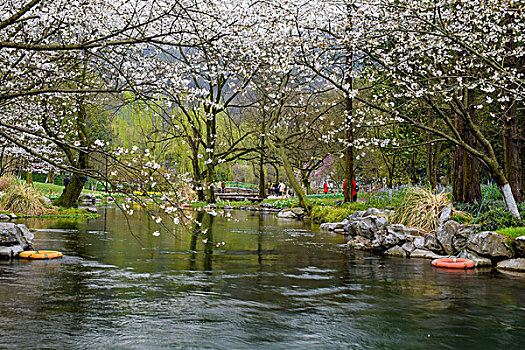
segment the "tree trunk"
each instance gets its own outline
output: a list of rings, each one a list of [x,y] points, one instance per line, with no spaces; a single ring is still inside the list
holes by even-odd
[[[346,112],[345,120],[346,134],[345,141],[346,143],[344,153],[344,165],[345,163],[344,172],[345,177],[344,186],[344,202],[347,203],[352,201],[352,181],[354,177],[353,171],[354,165],[353,142],[354,137],[353,132],[352,118],[353,112],[353,99],[346,95],[345,102],[345,114]],[[352,60],[352,55],[350,55],[348,64],[350,65],[347,74],[346,82],[352,90],[351,64]]]
[[[192,156],[192,161],[193,183],[193,189],[197,194],[198,201],[204,201],[206,200],[205,193],[203,188],[202,179],[202,174],[199,167],[198,154],[198,152],[195,152],[192,147],[193,158]]]
[[[293,171],[292,167],[285,150],[284,142],[281,142],[279,150],[280,155],[283,162],[284,169],[288,179],[299,201],[299,205],[309,214],[311,211],[312,206],[307,196],[303,191],[300,184],[297,180]]]
[[[518,202],[523,202],[522,189],[523,184],[522,171],[520,161],[519,126],[516,112],[516,103],[515,99],[509,96],[509,100],[506,104],[506,113],[503,124],[503,140],[504,162],[505,175],[508,181],[515,199]]]
[[[433,191],[437,188],[438,181],[437,177],[439,160],[442,146],[442,142],[437,142],[434,144],[432,143],[427,145],[426,164],[426,172],[427,180],[431,187]]]
[[[431,172],[431,179],[432,189],[436,189],[437,188],[438,180],[438,170],[440,155],[441,154],[442,142],[437,142],[434,148],[434,152],[432,165]]]
[[[213,163],[207,165],[206,182],[206,189],[207,197],[206,201],[209,203],[215,203],[216,201],[215,193],[214,174],[214,168]]]
[[[456,146],[454,158],[454,171],[453,194],[455,201],[462,203],[468,203],[476,201],[481,201],[481,190],[478,167],[478,160],[461,147]],[[460,116],[456,116],[455,121],[457,129],[461,137],[469,146],[476,147],[476,139],[463,120]],[[474,92],[470,90],[464,89],[464,102],[471,118],[474,120]]]
[[[426,171],[427,181],[430,185],[433,192],[437,187],[438,183],[437,174],[440,155],[441,151],[442,144],[440,141],[435,143],[427,143],[426,164]],[[433,109],[430,109],[429,114],[430,122],[433,128],[435,124],[434,112]],[[429,133],[427,133],[427,141],[430,142],[433,136]]]
[[[517,101],[519,106],[518,113],[518,120],[519,130],[518,135],[520,135],[520,139],[519,141],[520,147],[521,169],[522,187],[521,185],[522,195],[521,199],[525,201],[525,103],[521,100]],[[520,73],[525,77],[525,56],[520,57]]]
[[[517,102],[513,94],[506,91],[503,91],[507,98],[505,105],[502,134],[503,138],[504,164],[505,175],[508,181],[515,199],[518,202],[523,202],[523,197],[522,191],[523,183],[523,175],[520,166],[520,135],[520,125],[517,113]],[[505,15],[504,24],[509,28],[507,32],[509,39],[505,44],[505,48],[508,53],[503,62],[504,66],[511,69],[518,69],[523,71],[523,67],[516,67],[519,61],[517,57],[513,54],[516,44],[511,28],[514,21],[514,15],[509,13]],[[512,84],[510,88],[516,88],[516,84]]]
[[[60,197],[55,201],[55,205],[67,208],[73,207],[76,203],[84,187],[86,180],[86,176],[74,173],[73,172],[70,183],[65,187]]]
[[[308,174],[303,180],[303,184],[305,189],[306,194],[308,195],[312,194],[311,185]]]
[[[266,198],[265,172],[264,171],[264,157],[261,153],[259,160],[259,190],[258,194],[259,198]]]
[[[32,171],[27,171],[26,174],[26,181],[27,185],[31,185],[32,187],[33,183],[33,176]]]
[[[53,184],[54,182],[54,172],[52,169],[48,171],[47,175],[47,179],[49,184]]]

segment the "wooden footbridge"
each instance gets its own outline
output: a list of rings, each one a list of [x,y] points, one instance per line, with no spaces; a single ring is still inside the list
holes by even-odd
[[[223,183],[224,184],[222,189],[216,189],[215,194],[216,198],[225,201],[244,201],[248,200],[253,203],[254,202],[261,202],[264,198],[259,198],[259,186],[254,184],[250,184],[241,182],[232,181],[228,181]]]

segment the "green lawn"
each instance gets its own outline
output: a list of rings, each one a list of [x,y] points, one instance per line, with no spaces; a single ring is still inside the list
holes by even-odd
[[[33,187],[39,191],[41,193],[45,195],[49,195],[51,193],[62,193],[64,186],[47,183],[33,182]]]
[[[33,187],[39,191],[42,195],[50,196],[54,198],[59,196],[62,192],[65,186],[61,185],[58,185],[46,183],[37,182],[33,182]],[[98,197],[102,198],[108,196],[104,191],[100,191],[88,190],[85,189],[81,192],[92,194]]]

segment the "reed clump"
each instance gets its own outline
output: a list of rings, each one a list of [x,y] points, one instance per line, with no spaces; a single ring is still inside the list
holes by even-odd
[[[15,180],[13,177],[4,175],[5,176],[0,177],[0,191],[5,191],[9,188],[15,184]]]
[[[26,215],[41,215],[46,214],[51,211],[47,207],[45,200],[40,193],[32,187],[22,183],[20,184],[14,184],[8,188],[0,203],[0,208],[3,210]]]
[[[399,205],[390,218],[390,222],[394,224],[402,224],[406,226],[416,228],[428,232],[436,231],[439,224],[439,218],[444,208],[449,205],[452,207],[452,203],[450,199],[444,191],[435,194],[428,190],[421,188],[415,188],[406,193],[404,201]]]

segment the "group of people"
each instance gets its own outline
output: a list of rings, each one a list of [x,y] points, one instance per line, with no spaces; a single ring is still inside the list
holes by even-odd
[[[285,183],[281,181],[278,183],[268,182],[267,185],[267,191],[269,195],[282,196],[286,194],[287,187]]]
[[[359,188],[355,181],[355,179],[352,179],[352,202],[355,202],[357,199],[357,193],[359,190]],[[330,193],[329,192],[328,182],[324,182],[323,190],[324,194]],[[342,188],[343,194],[345,194],[345,191],[346,179],[343,183]]]

